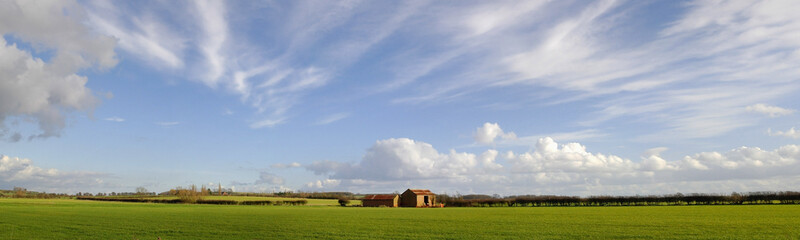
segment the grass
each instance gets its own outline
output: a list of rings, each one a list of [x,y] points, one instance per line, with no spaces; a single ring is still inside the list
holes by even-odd
[[[609,207],[546,207],[409,209],[405,208],[370,208],[315,206],[240,206],[130,203],[66,200],[26,199],[0,199],[0,239],[155,239],[159,237],[165,239],[303,239],[314,238],[337,239],[529,239],[534,238],[551,239],[800,239],[797,221],[800,217],[800,205],[695,206]]]

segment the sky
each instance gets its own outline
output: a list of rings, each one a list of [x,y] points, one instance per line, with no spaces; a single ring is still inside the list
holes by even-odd
[[[6,0],[0,6],[0,190],[18,186],[41,192],[131,192],[140,186],[156,192],[193,184],[254,192],[297,191],[348,191],[356,193],[389,193],[414,187],[450,194],[496,194],[619,195],[800,190],[800,41],[800,2],[792,0],[754,1],[301,1],[48,1]]]

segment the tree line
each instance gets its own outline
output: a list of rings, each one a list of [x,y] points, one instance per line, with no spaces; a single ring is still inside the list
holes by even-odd
[[[23,198],[51,199],[54,198],[70,198],[71,195],[63,193],[50,193],[44,192],[28,191],[27,189],[20,187],[14,187],[13,190],[0,190],[0,197]]]
[[[304,192],[282,191],[283,192],[265,193],[257,193],[237,192],[230,194],[233,196],[247,196],[270,197],[300,198],[313,199],[346,199],[351,200],[356,198],[356,194],[349,192]]]
[[[469,195],[463,196],[437,195],[437,199],[449,207],[535,207],[558,206],[650,206],[683,205],[728,205],[751,204],[800,204],[800,192],[785,191],[777,192],[762,192],[734,193],[728,195],[718,194],[705,194],[701,193],[657,195],[638,196],[592,196],[588,197],[545,195],[527,195],[511,196],[502,198],[485,195]]]
[[[302,199],[298,200],[294,200],[272,201],[268,200],[258,201],[246,201],[224,200],[200,199],[193,201],[186,201],[182,199],[165,199],[153,198],[131,197],[116,198],[98,197],[87,197],[82,196],[75,199],[82,200],[104,201],[127,202],[150,203],[162,203],[175,204],[179,203],[202,204],[227,205],[263,205],[267,206],[271,205],[275,206],[286,205],[298,206],[298,205],[307,205],[307,200]]]
[[[319,199],[343,199],[352,200],[357,198],[357,194],[349,192],[301,192],[285,191],[270,193],[236,192],[229,188],[218,188],[220,189],[209,188],[203,185],[199,187],[192,185],[188,187],[178,187],[159,193],[149,191],[143,187],[137,187],[135,192],[99,192],[94,194],[89,192],[78,192],[74,194],[58,193],[33,192],[21,187],[16,187],[12,190],[0,190],[0,197],[33,198],[59,198],[82,197],[129,197],[152,196],[177,196],[187,202],[191,202],[200,199],[204,196],[224,195],[231,196],[277,197],[292,198]]]

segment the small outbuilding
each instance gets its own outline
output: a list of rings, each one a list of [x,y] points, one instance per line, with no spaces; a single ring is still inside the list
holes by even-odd
[[[398,207],[399,200],[399,196],[396,194],[377,194],[373,195],[366,195],[362,200],[362,206],[367,207],[379,207],[383,206],[388,207]]]
[[[400,195],[400,206],[405,207],[434,207],[436,203],[435,200],[435,194],[429,190],[425,189],[408,189]]]

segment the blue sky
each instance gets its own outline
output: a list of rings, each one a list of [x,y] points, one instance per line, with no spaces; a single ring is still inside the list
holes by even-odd
[[[797,99],[800,77],[800,18],[796,17],[797,1],[494,1],[490,2],[390,1],[274,1],[256,2],[196,1],[7,1],[0,9],[0,46],[0,189],[22,186],[32,190],[68,192],[131,191],[141,185],[155,192],[190,184],[231,187],[240,191],[270,192],[280,190],[313,191],[391,192],[414,187],[449,193],[548,194],[658,194],[680,192],[721,192],[795,189],[800,180],[799,116]]]

